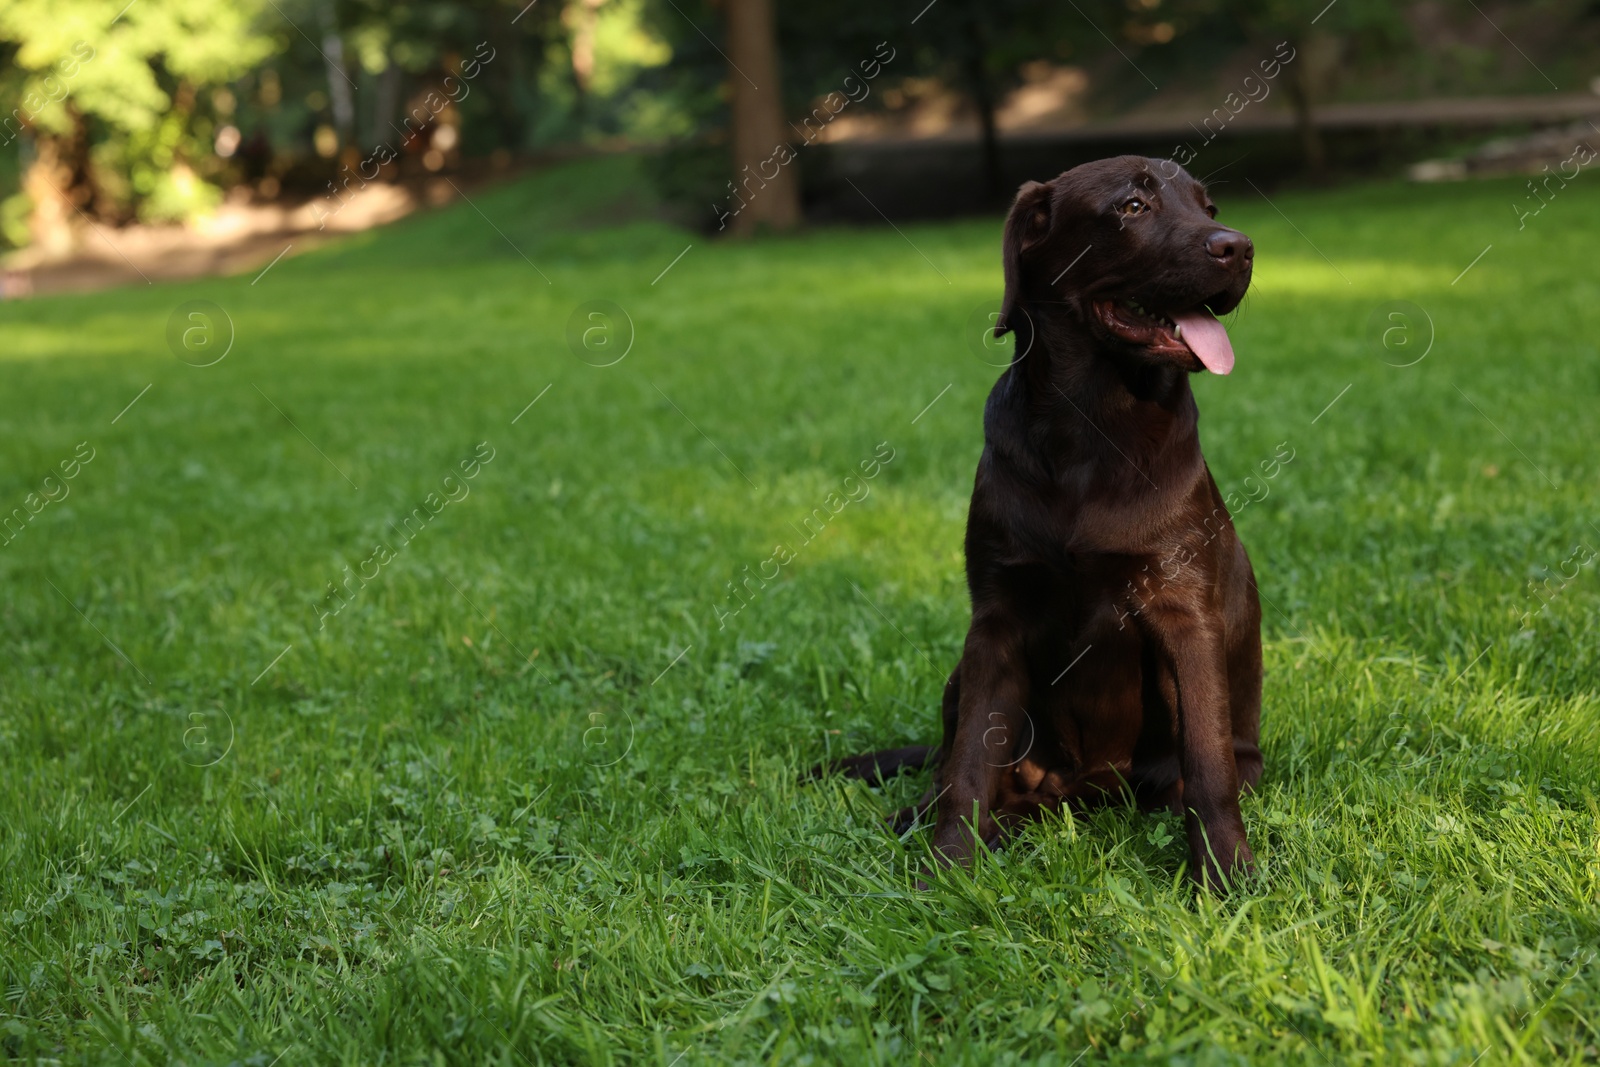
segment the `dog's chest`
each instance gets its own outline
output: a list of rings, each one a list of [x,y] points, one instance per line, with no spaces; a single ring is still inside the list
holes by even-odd
[[[1189,538],[1178,496],[1168,494],[1152,495],[1133,500],[1076,497],[1061,493],[1030,508],[1018,509],[1007,524],[1003,557],[1012,566],[1039,566],[1048,569],[1061,581],[1093,588],[1097,576],[1131,566],[1135,569],[1163,555]]]

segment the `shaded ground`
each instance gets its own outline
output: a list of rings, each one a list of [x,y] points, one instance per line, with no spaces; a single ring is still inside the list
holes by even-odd
[[[0,280],[0,298],[79,291],[260,270],[281,255],[301,255],[339,234],[358,232],[399,219],[425,205],[442,205],[486,186],[483,174],[369,186],[346,196],[288,204],[230,203],[195,226],[109,228],[85,223],[74,257],[48,261],[26,250],[8,256]],[[946,214],[980,204],[976,121],[943,119],[919,133],[883,124],[880,116],[858,121],[849,114],[828,128],[809,180],[811,213],[819,219],[881,220],[880,207],[896,218]],[[1068,122],[1064,104],[1046,98],[1001,126],[1009,174],[1018,181],[1050,175],[1085,159],[1129,150],[1166,156],[1182,143],[1205,153],[1203,172],[1249,156],[1256,139],[1278,135],[1294,154],[1292,114],[1275,106],[1247,106],[1229,118],[1215,149],[1206,151],[1207,112],[1129,115],[1107,122]],[[1319,124],[1329,134],[1441,129],[1486,130],[1507,125],[1600,119],[1600,95],[1552,94],[1520,97],[1482,97],[1332,105],[1318,111]],[[1270,148],[1229,177],[1272,172]],[[937,183],[925,180],[929,172],[944,175]],[[1458,177],[1457,168],[1445,168],[1440,174]]]
[[[1600,116],[1600,95],[1589,93],[1552,93],[1521,96],[1484,96],[1327,104],[1316,109],[1317,125],[1326,130],[1456,126],[1472,128],[1505,124],[1541,124]],[[1225,90],[1209,103],[1185,110],[1130,114],[1103,121],[1063,121],[1057,112],[1046,111],[1035,119],[1001,123],[1001,134],[1015,144],[1032,140],[1066,141],[1149,136],[1192,142],[1224,129],[1237,133],[1285,132],[1295,128],[1294,114],[1283,105],[1281,92],[1258,104],[1244,102],[1242,93],[1234,93],[1233,110],[1224,104]],[[958,121],[920,132],[872,122],[869,117],[826,139],[831,143],[862,141],[889,146],[917,141],[977,142],[979,130],[975,119]]]

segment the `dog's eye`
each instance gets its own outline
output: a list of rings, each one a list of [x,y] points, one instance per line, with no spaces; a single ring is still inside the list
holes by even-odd
[[[1204,210],[1210,218],[1215,219],[1218,213],[1215,205],[1207,205]]]
[[[1145,213],[1150,210],[1149,205],[1144,201],[1138,198],[1132,198],[1124,203],[1121,207],[1122,214],[1127,215],[1140,215]]]

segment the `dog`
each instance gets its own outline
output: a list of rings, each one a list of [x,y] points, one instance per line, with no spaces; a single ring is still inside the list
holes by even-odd
[[[1218,317],[1238,307],[1251,281],[1254,248],[1246,234],[1219,224],[1205,186],[1171,161],[1123,156],[1080,165],[1045,183],[1024,183],[1005,222],[1002,246],[1004,293],[994,335],[1014,335],[1013,358],[989,395],[964,544],[972,618],[960,659],[943,693],[943,743],[871,753],[831,765],[849,776],[879,780],[903,770],[935,765],[933,785],[917,803],[891,817],[900,833],[934,809],[933,851],[941,865],[970,864],[978,844],[996,848],[1010,829],[1044,811],[1131,798],[1147,811],[1164,807],[1186,818],[1190,876],[1206,887],[1225,888],[1254,865],[1240,810],[1240,792],[1254,787],[1263,769],[1258,742],[1262,675],[1259,600],[1251,564],[1201,452],[1190,374],[1231,372],[1235,353]]]

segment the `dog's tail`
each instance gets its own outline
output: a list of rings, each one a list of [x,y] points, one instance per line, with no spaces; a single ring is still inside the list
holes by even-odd
[[[934,761],[938,749],[932,746],[910,746],[901,748],[887,749],[819,764],[807,772],[806,779],[813,780],[834,772],[849,777],[881,783],[894,776],[906,771],[924,769]]]

